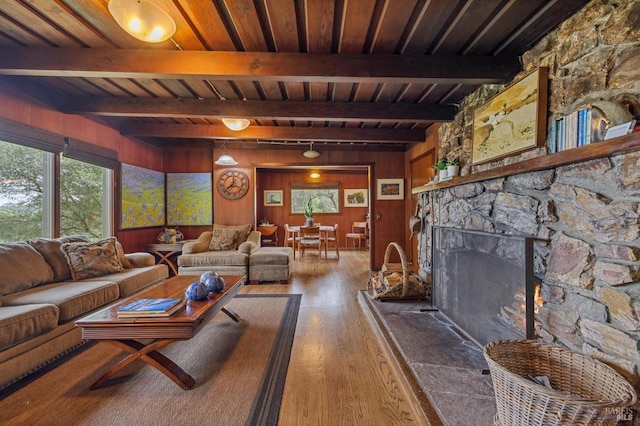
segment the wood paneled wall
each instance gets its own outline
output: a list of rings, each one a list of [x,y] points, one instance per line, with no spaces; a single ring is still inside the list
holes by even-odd
[[[283,224],[296,225],[301,225],[305,222],[304,214],[291,214],[291,198],[290,191],[292,182],[336,182],[339,188],[340,208],[340,213],[314,213],[314,222],[329,225],[338,224],[338,231],[339,243],[341,247],[346,245],[345,233],[351,231],[351,226],[354,221],[365,221],[365,216],[369,211],[369,207],[344,207],[344,189],[363,189],[368,190],[368,171],[350,171],[318,170],[321,176],[316,179],[309,177],[311,170],[278,170],[258,168],[256,172],[256,217],[258,221],[262,218],[267,218],[272,223],[278,225],[278,239],[282,242],[284,238]],[[264,206],[264,190],[283,190],[283,206]]]

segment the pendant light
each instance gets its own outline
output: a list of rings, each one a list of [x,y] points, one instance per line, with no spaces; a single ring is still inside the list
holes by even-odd
[[[314,150],[313,147],[313,142],[310,142],[310,149],[304,152],[303,153],[302,155],[308,158],[317,158],[320,154],[320,152]]]
[[[223,124],[229,129],[235,131],[241,131],[245,129],[250,125],[250,121],[248,119],[240,118],[221,118]]]
[[[227,166],[233,166],[238,164],[238,163],[231,155],[226,152],[226,141],[223,141],[223,143],[222,148],[224,152],[215,162],[216,165]]]
[[[176,25],[170,15],[157,6],[144,0],[110,0],[108,4],[109,11],[119,26],[132,36],[144,42],[157,43],[162,42],[172,37],[176,30]]]

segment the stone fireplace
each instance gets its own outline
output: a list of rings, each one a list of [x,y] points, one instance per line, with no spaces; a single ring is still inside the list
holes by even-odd
[[[482,347],[493,340],[502,339],[535,338],[534,316],[536,287],[533,273],[533,238],[511,236],[435,226],[433,230],[432,243],[433,247],[432,304],[465,334]]]

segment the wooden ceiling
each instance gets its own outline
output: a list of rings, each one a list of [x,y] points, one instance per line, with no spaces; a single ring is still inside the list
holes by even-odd
[[[0,5],[0,79],[60,111],[94,117],[126,134],[164,147],[227,141],[251,149],[267,146],[295,149],[312,141],[323,150],[406,150],[410,145],[424,141],[426,128],[434,123],[452,120],[463,97],[485,83],[508,83],[521,69],[519,57],[533,44],[588,2],[579,0],[150,0],[172,16],[178,28],[171,40],[156,44],[140,42],[123,31],[108,13],[108,0],[1,0]],[[228,130],[219,122],[222,117],[251,118],[251,127],[239,133]]]

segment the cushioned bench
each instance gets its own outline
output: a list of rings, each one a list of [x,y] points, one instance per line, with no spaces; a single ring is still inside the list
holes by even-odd
[[[252,253],[249,258],[249,276],[252,283],[257,283],[261,281],[279,281],[287,284],[291,274],[291,267],[293,259],[293,249],[290,247],[261,247],[260,249]]]

